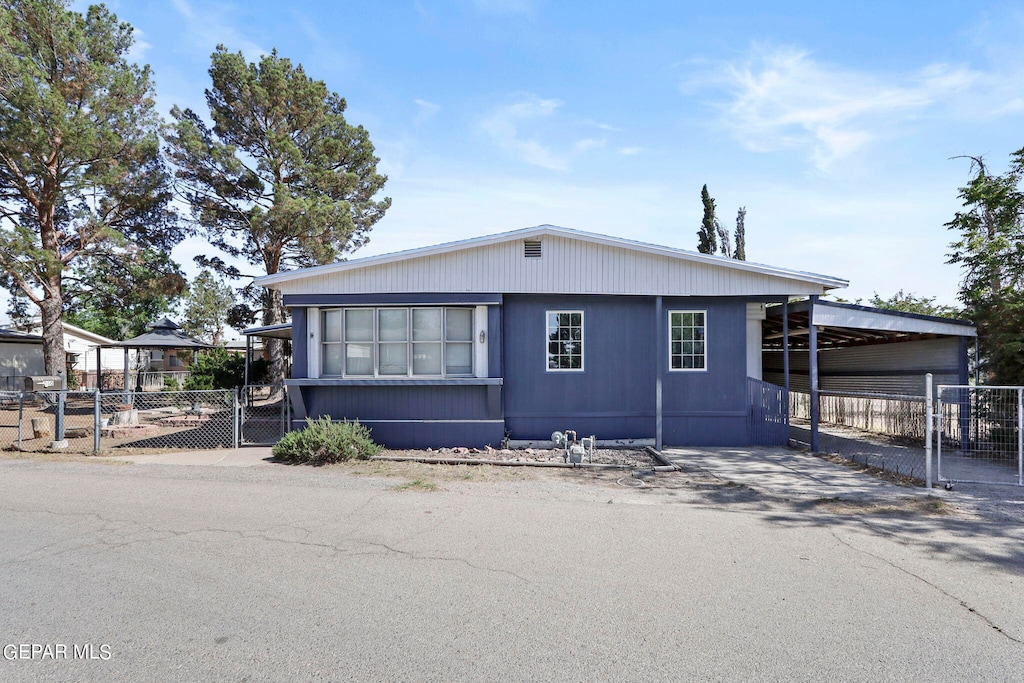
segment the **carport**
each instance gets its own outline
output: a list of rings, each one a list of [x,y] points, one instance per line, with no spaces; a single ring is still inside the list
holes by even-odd
[[[811,448],[818,451],[818,394],[821,390],[923,396],[925,392],[924,375],[932,373],[935,384],[967,384],[969,379],[969,352],[978,335],[975,326],[969,321],[907,313],[865,306],[811,299],[769,306],[762,327],[762,363],[764,380],[790,389],[809,393],[811,409]]]

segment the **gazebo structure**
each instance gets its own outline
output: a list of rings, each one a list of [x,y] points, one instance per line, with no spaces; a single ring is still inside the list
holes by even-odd
[[[178,324],[165,317],[150,325],[148,331],[137,337],[96,348],[99,355],[101,348],[124,348],[124,391],[130,391],[129,382],[129,354],[132,349],[139,351],[144,350],[178,350],[185,349],[192,350],[211,349],[215,347],[185,335]]]

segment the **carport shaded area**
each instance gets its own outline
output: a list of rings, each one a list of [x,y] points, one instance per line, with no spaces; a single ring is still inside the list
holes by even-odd
[[[809,441],[813,450],[819,450],[820,392],[866,396],[919,397],[925,396],[925,374],[933,374],[934,384],[964,385],[969,381],[969,352],[977,335],[975,326],[969,321],[914,314],[865,306],[811,299],[768,306],[762,328],[762,371],[764,380],[809,395],[810,412]]]

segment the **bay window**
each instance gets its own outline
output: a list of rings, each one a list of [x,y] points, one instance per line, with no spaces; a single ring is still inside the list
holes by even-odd
[[[473,309],[449,307],[362,307],[326,310],[322,312],[321,352],[322,356],[322,377],[469,377],[473,375]]]

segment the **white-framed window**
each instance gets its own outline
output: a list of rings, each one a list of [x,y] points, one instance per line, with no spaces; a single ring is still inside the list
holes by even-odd
[[[707,369],[706,324],[707,312],[702,310],[686,310],[682,311],[669,311],[669,337],[670,371],[703,371]]]
[[[377,377],[386,378],[417,377],[473,377],[473,309],[452,307],[354,307],[324,310],[321,315],[321,377]]]
[[[562,371],[584,371],[584,312],[579,310],[574,311],[546,311],[546,369],[551,372]]]

